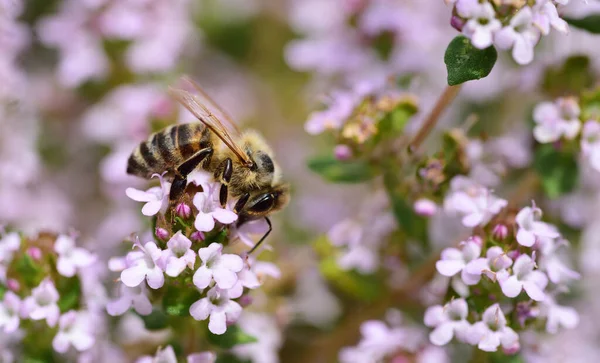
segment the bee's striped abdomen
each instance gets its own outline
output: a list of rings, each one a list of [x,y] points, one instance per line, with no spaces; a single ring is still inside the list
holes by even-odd
[[[151,135],[148,140],[140,143],[128,159],[127,173],[146,178],[150,178],[154,173],[161,174],[165,171],[173,171],[178,165],[182,163],[190,157],[197,151],[211,145],[210,131],[201,123],[186,124],[171,126],[164,129]]]

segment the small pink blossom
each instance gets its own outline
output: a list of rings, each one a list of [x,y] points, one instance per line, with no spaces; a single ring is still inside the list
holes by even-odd
[[[478,283],[480,279],[480,274],[475,274],[469,273],[466,267],[473,261],[480,257],[481,251],[480,245],[472,241],[468,241],[463,243],[461,250],[454,248],[447,248],[442,251],[440,260],[436,262],[436,268],[439,273],[445,276],[452,277],[461,271],[461,277],[464,283],[468,285],[474,285]]]
[[[157,289],[162,287],[164,283],[162,252],[154,242],[148,242],[143,246],[137,240],[133,246],[139,250],[132,251],[127,254],[127,266],[121,273],[121,280],[127,287],[135,287],[142,283],[145,278],[150,288]]]
[[[557,141],[563,136],[570,140],[575,138],[578,134],[581,128],[581,123],[579,119],[580,109],[577,100],[573,98],[560,98],[553,102],[542,102],[535,107],[533,114],[533,118],[536,124],[533,133],[535,139],[541,143],[551,143]]]
[[[179,231],[167,242],[168,249],[163,251],[166,265],[165,271],[168,276],[175,277],[185,270],[186,266],[193,270],[196,259],[196,253],[191,249],[192,243],[188,238]]]
[[[536,301],[543,301],[545,297],[544,290],[548,283],[548,279],[544,273],[535,269],[536,265],[530,256],[524,254],[517,258],[512,268],[512,276],[505,270],[496,274],[503,293],[508,297],[513,298],[517,296],[524,290],[530,298]]]
[[[177,358],[175,352],[170,345],[162,349],[158,348],[155,356],[144,356],[139,358],[135,360],[135,363],[178,363]]]
[[[491,218],[507,205],[507,201],[497,197],[488,189],[474,181],[464,176],[455,176],[450,183],[450,189],[444,201],[444,208],[447,212],[454,213],[461,215],[463,225],[467,227],[473,227],[487,224]]]
[[[54,244],[54,249],[58,254],[57,269],[60,274],[66,277],[70,277],[74,276],[77,270],[89,266],[96,261],[96,256],[92,254],[84,248],[75,247],[75,242],[72,237],[64,235],[59,235]]]
[[[415,202],[413,207],[416,214],[421,215],[419,216],[429,217],[433,216],[437,211],[438,207],[436,203],[430,200],[425,198],[420,198],[422,199],[419,199]]]
[[[577,280],[581,278],[581,275],[576,271],[568,267],[559,254],[560,247],[568,245],[568,242],[547,238],[545,238],[540,240],[539,246],[540,258],[539,266],[542,271],[546,272],[550,281],[556,284],[563,285],[573,280]]]
[[[206,351],[208,352],[193,353],[187,356],[187,363],[215,363],[217,358],[216,354],[214,352]]]
[[[471,327],[467,333],[469,343],[473,344],[477,344],[478,348],[484,351],[493,352],[501,345],[505,349],[511,349],[519,345],[519,338],[515,331],[506,325],[507,323],[506,319],[498,304],[494,304],[485,310],[482,317],[482,321],[477,322]]]
[[[496,18],[496,14],[494,9],[490,3],[480,3],[476,0],[462,0],[456,4],[456,9],[459,15],[468,20],[461,29],[464,35],[471,39],[472,44],[477,48],[482,49],[492,46],[494,33],[501,29],[502,23]]]
[[[478,258],[470,262],[465,268],[468,274],[477,275],[486,274],[492,281],[496,282],[496,273],[505,270],[512,265],[512,260],[499,246],[493,246],[487,250],[485,258]]]
[[[5,333],[9,334],[14,332],[18,329],[20,322],[20,314],[22,307],[22,301],[17,295],[10,291],[9,291],[4,294],[4,298],[2,304],[0,304],[0,328],[2,328]]]
[[[131,187],[126,189],[126,195],[135,201],[142,202],[146,202],[142,209],[142,213],[146,216],[152,216],[156,214],[167,206],[170,187],[171,183],[165,181],[161,175],[155,174],[152,176],[160,179],[161,187],[152,187],[145,192]]]
[[[176,206],[175,210],[177,215],[182,218],[186,219],[190,217],[192,212],[190,206],[184,203],[180,203]]]
[[[89,349],[94,345],[95,340],[93,332],[94,328],[94,324],[89,313],[85,312],[78,312],[71,310],[62,315],[59,320],[59,330],[52,342],[53,349],[60,353],[66,353],[71,345],[79,352]]]
[[[344,161],[351,159],[353,154],[352,150],[349,146],[342,144],[338,145],[336,145],[334,149],[334,154],[337,160]]]
[[[550,0],[537,0],[534,7],[533,22],[536,27],[540,30],[543,35],[548,35],[551,27],[564,34],[568,34],[569,30],[568,24],[565,20],[560,18],[555,4]]]
[[[120,296],[118,299],[110,301],[106,304],[106,309],[109,315],[114,316],[118,316],[123,314],[133,307],[136,312],[141,315],[149,315],[152,311],[152,305],[146,294],[146,289],[144,285],[140,285],[136,287],[129,287],[124,284],[120,284]]]
[[[465,341],[465,334],[471,325],[466,320],[468,313],[468,305],[464,299],[454,299],[444,306],[438,305],[429,307],[425,313],[424,322],[426,326],[435,328],[429,335],[430,341],[435,345],[444,345],[450,342],[455,335],[461,341]]]
[[[239,217],[233,211],[221,207],[218,200],[215,197],[215,191],[219,184],[212,184],[202,192],[196,194],[193,199],[194,206],[199,210],[195,220],[194,225],[198,231],[207,232],[213,230],[215,226],[215,220],[223,224],[230,224],[236,221]]]
[[[41,282],[38,286],[32,290],[32,295],[28,297],[24,300],[22,314],[33,320],[46,320],[47,324],[52,328],[57,323],[60,313],[57,303],[59,299],[59,295],[52,281],[47,278]]]
[[[558,305],[552,296],[547,296],[545,300],[539,304],[539,307],[536,315],[539,317],[546,318],[546,331],[551,334],[557,334],[560,328],[573,329],[579,324],[579,316],[576,310],[571,307]]]
[[[235,285],[238,279],[237,275],[244,267],[243,261],[240,256],[233,254],[222,254],[223,245],[217,243],[213,243],[207,247],[199,249],[198,254],[202,264],[195,273],[193,277],[193,284],[200,289],[204,289],[209,286],[213,278],[219,289],[230,289]]]
[[[596,171],[600,171],[600,123],[593,120],[588,120],[584,125],[582,131],[581,144],[581,148],[583,156]]]
[[[560,236],[556,228],[552,225],[540,221],[543,212],[533,204],[532,207],[525,207],[519,211],[516,217],[516,221],[519,227],[516,238],[518,243],[526,247],[531,247],[541,238],[556,238]]]
[[[540,31],[536,28],[532,22],[533,15],[531,7],[525,6],[518,11],[511,19],[508,25],[496,33],[494,41],[497,46],[501,49],[508,49],[512,48],[512,54],[514,59],[518,64],[523,65],[531,63],[534,57],[534,46],[538,43],[540,36]]]
[[[222,290],[217,287],[213,287],[208,292],[206,297],[199,300],[190,306],[190,315],[196,320],[202,321],[208,318],[209,322],[208,326],[210,331],[214,334],[220,335],[225,333],[227,328],[227,323],[232,323],[238,320],[242,310],[241,306],[237,302],[230,300],[227,290]]]
[[[14,253],[20,248],[21,242],[21,238],[18,233],[12,232],[3,236],[0,240],[0,264],[7,264],[11,262],[13,258]]]

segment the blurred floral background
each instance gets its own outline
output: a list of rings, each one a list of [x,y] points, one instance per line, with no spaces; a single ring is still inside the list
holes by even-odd
[[[1,362],[385,362],[589,362],[600,356],[598,287],[599,225],[600,115],[600,36],[599,1],[433,0],[0,0],[0,275],[4,302],[0,308]],[[179,228],[165,228],[125,192],[160,185],[126,174],[127,159],[138,144],[168,125],[198,121],[168,96],[166,87],[177,84],[183,74],[197,81],[243,128],[258,129],[273,149],[285,180],[291,184],[291,203],[273,218],[273,233],[266,239],[269,246],[252,256],[244,270],[227,265],[241,285],[235,314],[220,302],[229,301],[215,267],[223,246],[246,260],[243,232],[216,225],[227,232],[225,239],[191,226],[199,206],[165,213],[181,217]],[[461,31],[476,49],[498,48],[498,60],[488,77],[447,88],[446,47]],[[199,286],[192,266],[179,277],[158,266],[163,283],[153,287],[151,266],[131,287],[123,274],[143,257],[160,267],[151,250],[175,251],[170,242],[184,244],[196,263],[213,270],[215,283]],[[227,334],[206,323],[193,312],[192,303],[204,295],[227,324]],[[434,126],[415,144],[439,102],[448,104]],[[577,19],[591,19],[588,25],[573,26]],[[465,266],[479,258],[486,267]],[[182,300],[189,289],[200,295]],[[253,283],[241,274],[252,271]],[[451,266],[443,260],[463,261]]]

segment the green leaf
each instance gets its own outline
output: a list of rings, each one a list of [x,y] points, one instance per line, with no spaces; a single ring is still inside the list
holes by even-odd
[[[535,154],[534,167],[540,176],[542,181],[542,185],[545,192],[549,198],[554,199],[559,197],[571,191],[576,187],[578,179],[578,167],[575,155],[567,152],[555,149],[553,145],[550,144],[540,145]]]
[[[140,315],[144,323],[146,329],[151,331],[154,330],[160,330],[165,329],[168,325],[168,316],[162,310],[154,308],[150,315],[144,316]]]
[[[227,331],[221,335],[216,335],[209,331],[207,333],[207,337],[209,342],[221,348],[226,349],[230,349],[236,345],[252,343],[259,341],[255,337],[246,333],[240,328],[236,324],[231,326],[227,327]]]
[[[446,65],[448,74],[447,81],[450,86],[457,85],[472,80],[480,79],[486,77],[491,71],[497,59],[497,50],[492,46],[485,49],[478,49],[474,47],[469,39],[464,36],[456,36],[450,43],[444,55],[444,61]]]
[[[192,304],[200,298],[200,293],[195,289],[190,289],[184,286],[182,287],[169,285],[163,297],[162,304],[164,310],[167,315],[176,316],[189,316],[189,309]]]
[[[307,166],[326,180],[335,183],[358,183],[370,180],[377,175],[377,169],[365,161],[360,160],[346,161],[339,161],[333,156],[324,156],[310,159]]]
[[[320,265],[320,270],[324,277],[334,286],[344,293],[356,299],[368,302],[377,300],[382,294],[384,290],[381,279],[374,275],[364,275],[352,270],[347,271],[340,268],[334,256],[321,260]]]
[[[588,91],[582,93],[581,100],[581,119],[586,120],[591,119],[600,120],[600,86],[598,88]]]
[[[392,111],[388,113],[377,123],[378,137],[385,137],[392,138],[396,137],[402,133],[406,125],[412,116],[418,111],[418,107],[414,101],[407,99],[396,106]]]
[[[216,363],[251,363],[251,361],[242,359],[230,353],[221,353],[223,354],[218,354],[216,361]]]
[[[600,34],[600,14],[592,14],[582,18],[577,19],[573,18],[563,17],[564,20],[568,23],[573,26],[587,31],[596,34]]]
[[[590,66],[590,59],[586,56],[580,55],[569,57],[560,67],[549,67],[546,71],[543,80],[542,87],[551,97],[557,97],[567,95],[577,94],[593,85],[594,75]]]
[[[62,313],[79,308],[79,299],[81,295],[81,291],[80,280],[76,277],[66,279],[58,279],[57,289],[59,293],[60,298],[58,302],[58,305],[61,312]]]

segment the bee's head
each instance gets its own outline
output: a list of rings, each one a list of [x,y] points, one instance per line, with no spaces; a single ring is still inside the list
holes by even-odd
[[[259,188],[267,187],[279,183],[280,177],[280,173],[278,165],[274,162],[272,150],[259,134],[252,131],[244,133],[243,141],[244,149],[249,157],[251,158],[253,163],[249,170],[251,176],[245,180],[247,182],[251,182]]]
[[[284,208],[289,201],[290,197],[289,185],[285,184],[280,184],[266,189],[257,191],[251,195],[241,211],[239,213],[239,222],[240,224],[250,220],[260,219],[280,210]]]

